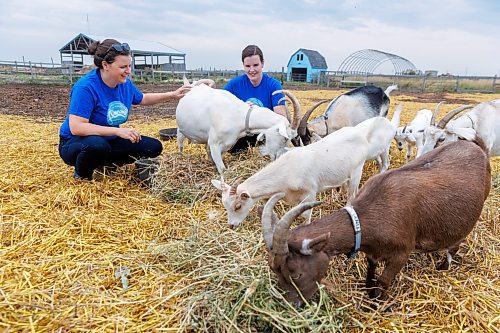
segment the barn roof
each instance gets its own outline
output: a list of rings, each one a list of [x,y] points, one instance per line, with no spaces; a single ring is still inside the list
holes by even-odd
[[[311,66],[313,68],[324,68],[326,69],[328,67],[325,59],[318,51],[300,48],[299,50],[298,50],[291,56],[287,66],[289,66],[291,61],[295,54],[299,53],[300,52],[304,53],[308,58]]]
[[[129,44],[131,48],[131,53],[135,56],[168,56],[172,55],[177,56],[185,56],[185,53],[160,42],[128,39],[118,39],[120,42]],[[66,44],[59,50],[61,53],[88,54],[87,49],[90,44],[96,41],[105,39],[110,37],[86,34],[80,33]]]

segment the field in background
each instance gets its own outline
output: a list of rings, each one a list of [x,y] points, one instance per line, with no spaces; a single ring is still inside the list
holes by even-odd
[[[414,75],[370,75],[349,74],[332,71],[322,72],[319,76],[313,77],[311,83],[306,83],[306,77],[297,76],[296,81],[286,81],[286,71],[284,67],[281,72],[267,72],[272,76],[279,80],[284,84],[302,87],[302,89],[325,87],[330,88],[352,88],[365,85],[375,85],[386,87],[392,84],[397,84],[401,91],[436,92],[500,92],[500,82],[496,76],[487,77],[483,76],[460,76],[446,75],[436,76]],[[35,83],[62,83],[71,84],[91,70],[91,66],[75,67],[65,67],[58,64],[23,62],[10,62],[0,61],[0,82]],[[210,78],[214,80],[221,86],[236,76],[242,74],[242,70],[205,70],[163,71],[150,69],[135,70],[133,77],[136,83],[177,84],[182,83],[183,76],[187,76],[191,80],[205,78]]]
[[[207,162],[204,147],[189,144],[183,156],[178,155],[175,141],[165,141],[158,183],[154,189],[145,188],[137,181],[133,166],[122,167],[114,174],[100,174],[91,183],[72,179],[72,169],[62,163],[57,152],[59,124],[65,114],[69,97],[69,87],[44,85],[0,85],[0,123],[3,135],[0,142],[0,329],[7,332],[102,331],[110,332],[169,331],[256,332],[500,332],[498,235],[500,231],[500,158],[492,158],[493,186],[480,220],[459,252],[449,272],[435,271],[434,264],[443,257],[439,255],[413,254],[390,288],[391,299],[377,311],[365,310],[370,304],[362,288],[366,267],[362,255],[353,261],[342,256],[333,260],[320,292],[302,309],[294,309],[284,304],[274,276],[267,266],[267,257],[257,214],[253,212],[241,228],[232,231],[228,228],[219,193],[210,185],[210,179],[218,177],[215,168]],[[390,116],[397,104],[403,104],[402,122],[408,122],[420,108],[433,109],[438,101],[445,100],[441,114],[460,105],[500,98],[500,94],[425,94],[393,92]],[[160,108],[135,108],[128,124],[137,128],[144,134],[158,137],[158,129],[176,126],[172,115],[176,105],[169,102]],[[237,156],[223,155],[229,169],[226,181],[247,177],[268,162],[252,150]],[[305,110],[319,99],[336,97],[341,90],[293,90]],[[325,203],[313,213],[318,217],[344,205],[345,198],[333,190],[319,196]],[[391,169],[402,165],[405,154],[391,149]],[[144,91],[168,91],[170,86],[148,85],[142,87]],[[363,182],[377,171],[371,162],[365,168]],[[282,205],[277,208],[280,213],[289,207]]]

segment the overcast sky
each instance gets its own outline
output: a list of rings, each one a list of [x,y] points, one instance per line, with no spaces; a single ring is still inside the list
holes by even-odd
[[[40,62],[60,62],[59,49],[80,32],[113,38],[158,41],[186,53],[187,69],[205,68],[230,69],[241,69],[240,51],[248,44],[257,44],[262,48],[265,58],[265,70],[278,70],[287,65],[291,55],[300,48],[316,50],[325,57],[329,70],[337,70],[341,62],[352,53],[365,49],[374,49],[399,55],[409,60],[420,70],[431,70],[458,75],[500,75],[500,0],[414,0],[410,1],[344,0],[256,0],[252,1],[234,0],[225,1],[217,0],[194,1],[190,0],[158,0],[148,1],[126,0],[117,1],[101,0],[25,0],[21,1],[0,1],[0,61],[28,60]],[[383,65],[378,70],[389,73],[391,66]]]

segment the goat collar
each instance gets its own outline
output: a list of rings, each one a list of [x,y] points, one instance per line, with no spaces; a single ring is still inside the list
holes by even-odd
[[[245,128],[246,134],[247,136],[251,134],[251,132],[249,127],[249,123],[250,115],[253,109],[254,109],[254,105],[252,104],[247,112],[245,120]]]
[[[344,208],[348,213],[350,217],[354,229],[355,235],[355,242],[354,249],[349,255],[350,258],[355,258],[360,249],[361,243],[361,232],[360,221],[353,207],[351,206],[345,206]]]

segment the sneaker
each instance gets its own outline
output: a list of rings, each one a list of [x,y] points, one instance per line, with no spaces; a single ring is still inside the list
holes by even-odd
[[[89,180],[89,181],[93,179],[90,177],[83,177],[79,175],[76,171],[75,169],[73,177],[74,179],[85,180]]]

